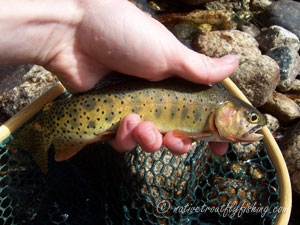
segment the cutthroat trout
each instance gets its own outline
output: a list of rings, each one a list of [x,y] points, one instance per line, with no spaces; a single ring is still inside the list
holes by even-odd
[[[181,79],[172,78],[163,81],[153,82],[137,79],[127,81],[73,96],[63,100],[47,104],[44,108],[42,115],[18,132],[15,136],[13,141],[8,146],[19,147],[32,153],[33,157],[43,172],[47,173],[48,155],[48,149],[52,143],[55,149],[55,160],[60,161],[65,160],[73,156],[87,144],[98,141],[116,132],[120,122],[127,114],[134,113],[140,115],[142,121],[152,121],[162,134],[172,130],[176,136],[211,141],[233,141],[250,142],[262,139],[263,135],[256,133],[266,122],[264,116],[256,109],[229,93],[224,92],[216,86],[211,87],[192,83]]]

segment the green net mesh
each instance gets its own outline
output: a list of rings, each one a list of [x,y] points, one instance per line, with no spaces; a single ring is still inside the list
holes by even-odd
[[[229,151],[223,156],[219,157],[212,154],[206,142],[200,142],[194,143],[189,153],[182,155],[173,155],[164,147],[154,153],[147,153],[138,147],[133,151],[125,153],[117,153],[108,144],[102,143],[90,144],[68,161],[58,162],[54,161],[54,151],[50,148],[49,159],[49,172],[44,176],[29,153],[20,149],[6,149],[5,145],[13,136],[1,143],[0,150],[0,224],[24,224],[28,225],[35,224],[49,225],[54,224],[64,225],[87,224],[189,224],[274,224],[279,210],[279,186],[275,169],[265,147],[263,142],[245,144],[237,143],[230,143]]]
[[[106,144],[99,143],[90,145],[70,160],[63,162],[55,162],[50,152],[49,173],[43,176],[28,152],[17,149],[9,149],[1,148],[0,159],[1,163],[0,194],[1,198],[0,202],[1,224],[171,224],[254,224],[274,224],[277,214],[272,211],[279,206],[279,186],[275,170],[263,144],[252,145],[250,149],[255,149],[254,153],[250,154],[249,144],[243,145],[244,151],[237,152],[233,144],[225,156],[217,157],[212,154],[205,142],[198,142],[189,153],[180,156],[171,154],[167,149],[163,148],[154,154],[146,153],[139,148],[124,154],[117,153]]]

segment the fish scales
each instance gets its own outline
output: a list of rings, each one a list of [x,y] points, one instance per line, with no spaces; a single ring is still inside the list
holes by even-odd
[[[100,140],[108,134],[116,131],[121,121],[127,114],[134,113],[140,115],[142,121],[149,121],[153,122],[160,132],[165,133],[169,131],[178,131],[177,136],[221,141],[230,140],[236,136],[225,137],[227,132],[224,125],[219,125],[223,120],[227,123],[227,116],[229,120],[228,124],[235,126],[231,130],[242,129],[246,129],[241,122],[241,118],[248,117],[245,119],[249,124],[249,115],[256,114],[252,117],[260,118],[257,123],[250,123],[256,125],[264,125],[265,121],[262,115],[254,108],[238,99],[234,96],[221,90],[217,86],[210,87],[192,83],[179,79],[168,79],[160,82],[151,82],[143,80],[135,80],[121,83],[73,96],[64,100],[55,102],[45,107],[42,116],[27,126],[16,135],[14,142],[21,144],[24,149],[33,152],[33,156],[36,160],[44,172],[48,170],[45,164],[47,160],[46,154],[51,143],[54,144],[56,155],[56,160],[64,160],[70,157],[80,150],[84,145]],[[28,135],[30,132],[35,134],[33,141],[28,142]],[[235,111],[243,109],[238,118],[235,122]],[[219,120],[214,121],[217,115]],[[234,116],[232,120],[228,116]],[[247,124],[246,128],[252,127]],[[39,143],[38,147],[35,143]]]

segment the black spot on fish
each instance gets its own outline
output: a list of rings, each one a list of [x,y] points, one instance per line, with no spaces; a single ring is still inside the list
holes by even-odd
[[[95,102],[94,98],[90,98],[88,95],[87,100],[85,100],[82,106],[83,106],[83,108],[89,111],[93,110],[96,106],[96,100]]]
[[[96,127],[95,121],[91,120],[88,125],[90,127],[95,129]]]
[[[156,108],[155,113],[155,117],[158,118],[161,116],[162,112],[162,108],[161,107],[157,107],[159,108]]]
[[[184,107],[181,113],[181,118],[184,119],[187,117],[188,112],[188,108]]]
[[[196,121],[200,120],[201,121],[200,115],[201,116],[200,110],[201,109],[197,108],[193,111],[194,116],[194,120]]]

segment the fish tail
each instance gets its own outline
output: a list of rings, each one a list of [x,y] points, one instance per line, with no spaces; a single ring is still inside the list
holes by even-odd
[[[44,174],[47,173],[48,169],[48,150],[51,144],[51,134],[50,136],[48,132],[45,132],[45,130],[38,121],[34,121],[28,125],[21,130],[15,135],[14,136],[13,140],[7,144],[8,149],[9,148],[20,148],[29,152],[32,156]]]

